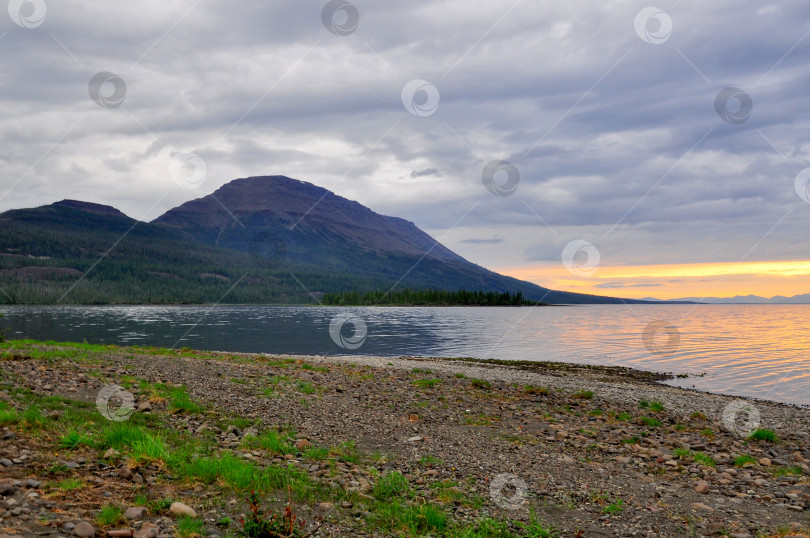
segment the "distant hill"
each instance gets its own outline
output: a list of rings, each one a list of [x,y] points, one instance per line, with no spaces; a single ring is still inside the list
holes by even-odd
[[[673,302],[684,301],[711,304],[810,304],[810,294],[801,294],[790,297],[780,296],[769,298],[754,295],[738,296],[728,298],[708,297],[692,297],[673,300]]]
[[[620,303],[622,299],[555,291],[489,271],[462,258],[404,219],[382,215],[320,187],[283,176],[235,179],[208,196],[185,203],[149,223],[135,221],[112,207],[70,200],[37,208],[8,211],[0,215],[0,303],[304,303],[313,302],[322,294],[399,288],[485,291],[519,293],[530,300],[561,304]]]

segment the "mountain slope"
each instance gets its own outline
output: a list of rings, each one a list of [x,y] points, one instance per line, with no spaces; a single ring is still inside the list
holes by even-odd
[[[617,303],[620,299],[554,291],[495,273],[465,260],[404,219],[383,216],[317,186],[282,176],[236,179],[210,195],[182,204],[150,223],[139,222],[110,207],[69,200],[33,209],[15,210],[0,214],[0,303],[215,303],[312,303],[319,293],[401,288],[522,292],[527,299],[555,303]]]

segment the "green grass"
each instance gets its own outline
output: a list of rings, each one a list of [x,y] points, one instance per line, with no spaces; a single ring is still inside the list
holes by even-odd
[[[750,434],[749,438],[753,440],[760,441],[765,441],[775,443],[779,441],[777,436],[774,431],[767,429],[760,429],[758,428]]]
[[[748,463],[756,463],[757,461],[755,458],[749,455],[741,455],[734,458],[734,465],[740,467],[741,467]]]
[[[465,379],[466,377],[466,375],[462,373],[456,373],[455,372],[454,377],[460,379]]]
[[[641,420],[646,426],[651,427],[659,427],[663,424],[661,422],[654,418],[645,416],[641,418]]]
[[[356,464],[360,462],[361,456],[354,441],[350,441],[341,444],[332,451],[346,462]]]
[[[411,535],[440,534],[447,526],[447,515],[441,508],[433,504],[413,505],[405,505],[398,499],[388,503],[378,503],[372,511],[375,522],[386,530],[397,532],[405,532]]]
[[[80,489],[84,487],[84,483],[78,479],[72,478],[66,478],[56,483],[55,487],[63,491],[74,491]]]
[[[181,538],[188,538],[196,536],[205,536],[205,528],[204,524],[201,520],[187,516],[183,516],[177,520],[176,529],[177,535]]]
[[[786,467],[774,467],[770,470],[774,477],[778,477],[792,475],[803,475],[803,469],[797,465]]]
[[[441,379],[418,379],[413,381],[413,384],[419,387],[426,388],[431,388],[440,383],[441,383]]]
[[[474,378],[471,382],[472,387],[483,390],[489,390],[492,386],[490,382],[482,379]]]
[[[431,467],[435,465],[441,465],[443,464],[442,460],[431,455],[423,455],[418,462],[420,466],[427,467]]]
[[[400,471],[392,471],[383,476],[378,480],[373,489],[373,495],[381,500],[389,500],[396,497],[408,497],[412,493],[412,489],[408,480]]]
[[[19,420],[17,413],[14,409],[4,409],[0,411],[0,426],[5,426],[11,424],[17,423]]]
[[[623,412],[617,416],[617,420],[624,421],[628,421],[632,419],[632,417],[629,413]]]
[[[640,443],[641,440],[639,436],[634,435],[632,437],[622,440],[622,443],[629,444],[636,444]]]
[[[594,395],[593,391],[587,390],[578,390],[573,396],[574,398],[579,399],[586,399],[588,400],[593,399]]]
[[[703,452],[697,452],[693,454],[693,460],[698,464],[710,467],[715,467],[716,463],[713,458],[709,455]]]
[[[662,402],[658,401],[654,401],[650,403],[650,410],[657,413],[664,412],[666,409],[665,405]]]
[[[677,448],[673,451],[673,455],[680,459],[686,459],[690,458],[694,455],[693,454],[691,450],[680,447],[678,448]]]
[[[524,390],[527,394],[538,395],[544,395],[548,393],[548,388],[531,385],[525,385]]]
[[[244,442],[249,446],[257,446],[264,449],[273,454],[294,454],[296,450],[292,443],[292,439],[288,436],[274,429],[266,430],[260,437],[247,437]]]
[[[91,439],[87,434],[77,432],[76,430],[72,430],[61,437],[59,444],[60,447],[73,450],[82,445],[89,446],[93,443]]]
[[[298,389],[301,393],[309,395],[310,394],[314,394],[316,391],[315,387],[311,384],[300,380],[297,384]]]
[[[456,529],[449,535],[455,538],[517,538],[517,535],[510,531],[508,522],[498,520],[487,517],[480,520],[473,526],[460,529]]]
[[[96,519],[97,524],[102,527],[106,527],[115,525],[123,519],[123,510],[117,506],[111,505],[106,505],[100,511]]]
[[[46,424],[46,420],[37,406],[29,406],[25,411],[22,416],[22,422],[30,428],[38,428],[42,427]]]
[[[203,407],[192,401],[185,386],[169,389],[167,396],[169,403],[169,412],[176,413],[199,414],[203,412]]]
[[[324,447],[313,447],[304,451],[302,455],[304,459],[315,461],[321,461],[327,458],[329,454],[329,449]]]
[[[160,434],[155,434],[145,433],[143,438],[133,442],[129,448],[129,453],[136,462],[141,463],[146,463],[159,462],[170,463],[173,461],[172,457],[176,458],[177,454],[172,452],[171,448],[167,445],[163,438]]]
[[[414,373],[420,374],[418,373],[431,374],[432,372],[432,370],[428,369],[417,368],[413,368],[412,371]]]
[[[623,504],[623,499],[617,498],[615,502],[603,508],[603,512],[607,513],[614,514],[620,513],[624,509]]]
[[[638,407],[641,409],[647,409],[650,407],[650,403],[648,401],[644,400],[640,400],[638,404]]]

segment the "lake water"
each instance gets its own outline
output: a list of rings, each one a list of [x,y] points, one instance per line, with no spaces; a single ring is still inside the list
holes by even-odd
[[[672,380],[668,384],[810,406],[810,305],[596,305],[590,306],[518,308],[453,308],[217,306],[35,307],[22,306],[0,307],[6,317],[1,324],[10,328],[8,337],[129,345],[136,344],[227,351],[288,354],[472,357],[511,360],[543,360],[627,366],[645,370],[706,375]]]

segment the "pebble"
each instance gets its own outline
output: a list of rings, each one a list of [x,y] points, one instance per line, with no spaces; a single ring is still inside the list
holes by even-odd
[[[146,514],[147,510],[145,507],[140,506],[128,507],[124,514],[124,518],[128,520],[139,520],[144,518]]]
[[[94,536],[96,532],[93,526],[89,523],[85,521],[82,521],[77,524],[73,530],[73,534],[81,538],[90,538]]]
[[[172,515],[179,516],[188,516],[193,518],[198,516],[197,515],[196,511],[189,506],[183,503],[179,502],[173,502],[170,506],[169,510]]]
[[[709,483],[701,481],[698,484],[695,488],[695,489],[698,493],[705,494],[709,493],[710,489]]]

